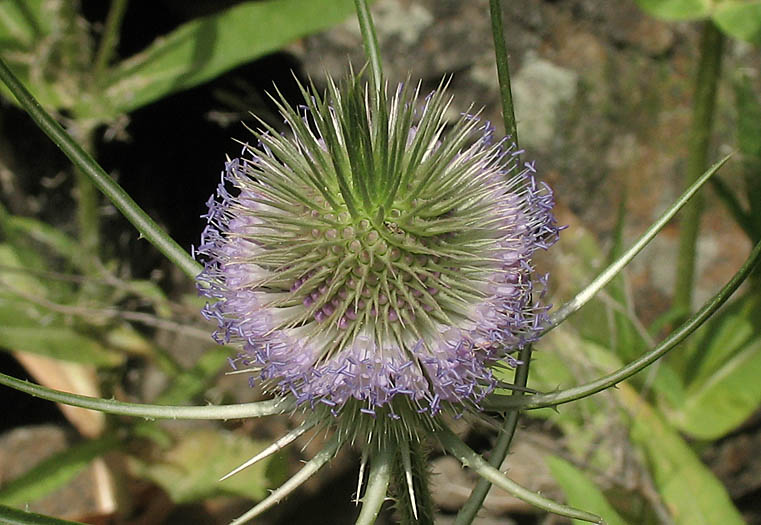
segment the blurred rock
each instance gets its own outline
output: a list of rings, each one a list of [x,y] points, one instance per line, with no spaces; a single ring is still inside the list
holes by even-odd
[[[541,58],[531,51],[524,59],[523,65],[513,77],[512,86],[519,140],[522,147],[538,149],[548,149],[555,135],[561,108],[575,97],[578,76],[575,72],[558,66],[547,60]]]

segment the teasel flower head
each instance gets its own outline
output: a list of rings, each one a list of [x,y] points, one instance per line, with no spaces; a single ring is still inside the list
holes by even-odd
[[[254,145],[244,145],[241,156],[227,161],[217,193],[208,201],[208,222],[198,251],[206,267],[198,278],[200,291],[211,300],[203,313],[219,323],[214,336],[219,343],[237,342],[242,349],[232,363],[273,393],[292,397],[299,406],[353,421],[429,421],[445,410],[457,414],[477,408],[498,383],[493,374],[494,366],[516,366],[515,352],[536,338],[545,320],[546,307],[539,304],[543,280],[535,277],[531,254],[554,243],[558,230],[551,210],[554,198],[549,188],[535,180],[533,163],[519,164],[520,151],[508,140],[494,141],[492,125],[468,113],[449,123],[451,101],[443,85],[422,99],[419,88],[404,82],[390,96],[388,88],[377,92],[354,75],[340,86],[330,82],[325,93],[302,87],[305,105],[293,108],[282,97],[276,100],[288,130],[284,135],[262,122]]]

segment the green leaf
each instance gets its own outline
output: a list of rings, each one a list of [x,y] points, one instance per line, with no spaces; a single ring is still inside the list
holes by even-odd
[[[169,301],[161,287],[154,282],[146,280],[129,280],[128,285],[130,291],[149,301],[159,317],[167,318],[171,318],[173,314]]]
[[[122,442],[113,435],[85,442],[67,449],[43,461],[20,477],[4,485],[0,490],[0,504],[13,505],[18,506],[37,501],[66,484],[88,465],[93,459],[118,446]]]
[[[267,495],[267,489],[273,484],[273,480],[269,479],[267,466],[273,458],[263,460],[223,482],[218,481],[221,477],[265,448],[269,443],[258,442],[239,434],[227,431],[205,428],[185,433],[175,447],[167,451],[162,461],[149,463],[136,462],[136,466],[141,473],[158,484],[168,492],[173,501],[179,503],[195,501],[216,495],[229,494],[241,496],[259,501]]]
[[[547,456],[545,459],[554,477],[561,486],[566,496],[568,504],[594,513],[602,517],[607,525],[626,525],[626,521],[619,515],[607,500],[602,492],[593,481],[588,478],[583,471],[579,470],[570,463],[556,456]],[[584,522],[576,520],[572,520],[574,524],[580,525]]]
[[[23,254],[9,244],[0,243],[0,266],[5,267],[0,270],[0,284],[11,283],[14,288],[44,298],[47,294],[47,290],[40,280],[21,270],[29,267],[24,259]],[[0,288],[0,306],[13,294],[6,289]]]
[[[656,488],[664,502],[669,509],[676,525],[741,525],[744,520],[733,504],[722,484],[700,460],[685,441],[661,419],[661,418],[628,384],[624,383],[615,391],[621,401],[621,405],[628,411],[631,417],[631,438],[646,454]]]
[[[757,409],[761,403],[761,383],[758,379],[761,375],[761,338],[757,338],[753,344],[748,345],[722,365],[707,381],[694,386],[687,391],[687,398],[681,409],[671,414],[673,422],[684,432],[696,438],[710,440],[718,439],[735,429],[750,417]]]
[[[714,23],[725,33],[731,36],[757,45],[761,45],[761,0],[738,0],[730,1],[726,0],[717,4],[713,18]]]
[[[27,242],[31,240],[35,241],[45,246],[50,249],[57,255],[63,257],[76,266],[81,267],[82,265],[83,254],[79,243],[71,237],[63,233],[58,229],[41,221],[31,218],[14,216],[10,216],[7,221],[6,231],[17,241],[13,244],[19,244],[19,240]]]
[[[693,348],[690,349],[690,363],[684,375],[687,388],[692,389],[712,379],[721,368],[726,365],[727,361],[740,352],[747,345],[752,344],[755,339],[761,337],[761,329],[758,325],[758,319],[761,319],[761,295],[752,292],[743,296],[720,312],[703,326],[696,335]]]
[[[67,327],[57,326],[3,326],[0,346],[10,351],[18,351],[34,353],[56,359],[105,367],[115,366],[123,362],[123,356],[106,348],[98,342]]]
[[[712,0],[636,0],[638,5],[644,10],[653,16],[669,20],[688,20],[704,18],[709,15],[712,4]]]
[[[751,292],[734,303],[702,328],[697,340],[692,347],[692,369],[681,403],[671,399],[662,399],[662,408],[669,414],[671,422],[684,432],[695,438],[711,440],[719,438],[735,429],[756,411],[761,402],[761,382],[757,381],[761,373],[761,327],[757,326],[761,315],[761,297],[756,293]]]
[[[49,12],[50,2],[46,0],[6,0],[0,3],[0,44],[4,48],[29,49],[52,31],[53,26],[52,22],[53,18]]]
[[[292,41],[340,22],[355,9],[353,0],[269,0],[243,3],[213,15],[197,19],[183,25],[164,37],[158,39],[145,50],[118,65],[108,74],[103,99],[105,104],[110,104],[115,112],[128,112],[174,92],[195,86],[241,64],[277,50]]]
[[[638,5],[652,16],[667,20],[693,20],[710,18],[722,32],[732,37],[747,41],[757,45],[761,44],[761,0],[724,0],[720,1],[710,0],[636,0]]]
[[[216,374],[227,360],[229,353],[227,349],[216,348],[205,352],[191,369],[183,372],[174,378],[170,386],[157,398],[156,403],[170,405],[184,403],[203,392],[214,379]]]

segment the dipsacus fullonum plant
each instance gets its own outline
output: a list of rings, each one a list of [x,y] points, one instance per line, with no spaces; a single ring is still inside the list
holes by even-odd
[[[150,242],[189,277],[196,277],[201,292],[210,299],[203,314],[219,323],[214,337],[239,349],[232,365],[272,395],[272,400],[221,406],[148,405],[70,394],[0,374],[0,383],[46,399],[119,415],[176,419],[240,419],[294,411],[303,422],[228,475],[271,455],[309,431],[328,437],[325,445],[298,473],[235,522],[241,524],[271,507],[326,464],[343,444],[357,444],[363,458],[357,497],[363,499],[357,525],[373,524],[391,485],[402,523],[430,523],[433,518],[427,491],[425,441],[437,443],[483,478],[458,516],[457,524],[471,524],[491,483],[543,509],[576,519],[601,522],[595,515],[554,503],[515,484],[497,469],[508,450],[520,409],[554,406],[577,400],[614,386],[649,366],[685,339],[728,299],[761,259],[761,242],[754,248],[745,264],[710,301],[657,345],[628,364],[588,383],[549,394],[498,396],[497,369],[518,367],[513,388],[525,389],[532,340],[563,322],[608,284],[729,158],[721,160],[695,180],[635,243],[549,318],[541,299],[545,278],[535,273],[531,256],[557,239],[551,191],[535,179],[533,163],[521,164],[520,152],[510,139],[494,141],[492,126],[469,113],[451,121],[450,102],[443,86],[424,97],[409,81],[394,88],[384,87],[378,47],[366,0],[355,0],[373,86],[353,74],[339,86],[328,80],[326,92],[303,88],[304,105],[295,107],[278,98],[286,135],[262,123],[239,157],[228,161],[216,195],[209,200],[208,222],[198,252],[204,268],[152,221],[29,93],[0,58],[0,77],[33,119]],[[491,465],[453,434],[447,424],[454,418],[481,414],[482,407],[509,412],[490,456]],[[489,1],[506,130],[515,133],[500,0]],[[0,505],[0,520],[30,523],[25,513]]]
[[[375,92],[359,77],[352,76],[339,86],[331,82],[325,93],[302,88],[305,106],[293,107],[280,98],[278,106],[288,128],[286,135],[266,126],[255,132],[255,145],[245,144],[240,157],[227,161],[217,193],[209,201],[208,224],[198,251],[206,267],[198,278],[200,292],[211,299],[203,313],[218,322],[216,341],[237,343],[241,349],[233,363],[275,395],[290,396],[306,414],[306,425],[335,427],[339,441],[358,439],[376,451],[386,446],[399,447],[442,425],[442,416],[480,411],[480,403],[495,387],[494,367],[516,365],[513,353],[534,340],[546,321],[546,307],[539,304],[544,278],[536,280],[531,254],[554,243],[559,232],[552,214],[553,196],[549,188],[536,180],[532,163],[519,164],[519,151],[509,139],[495,140],[492,125],[466,113],[451,124],[444,118],[451,103],[444,86],[423,97],[411,83],[400,84],[389,96],[388,88]]]

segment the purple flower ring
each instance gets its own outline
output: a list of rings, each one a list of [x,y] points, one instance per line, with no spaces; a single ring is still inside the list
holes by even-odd
[[[210,299],[203,314],[219,323],[214,338],[221,343],[235,342],[243,346],[233,365],[250,371],[269,392],[293,396],[301,406],[326,406],[335,415],[351,404],[359,413],[397,417],[400,410],[436,416],[444,407],[478,409],[480,401],[495,388],[494,365],[516,366],[512,354],[535,339],[545,323],[547,307],[540,303],[543,280],[535,275],[531,257],[538,248],[546,249],[558,238],[551,189],[536,180],[533,163],[519,164],[520,151],[508,140],[492,142],[493,127],[468,113],[451,123],[446,118],[451,100],[442,86],[421,101],[418,89],[402,83],[390,98],[384,90],[377,94],[354,77],[340,86],[331,83],[324,95],[303,88],[306,105],[294,108],[281,99],[277,102],[289,132],[282,134],[263,123],[256,146],[244,145],[241,156],[227,162],[217,192],[208,202],[208,223],[197,251],[206,266],[198,278],[200,292]]]

